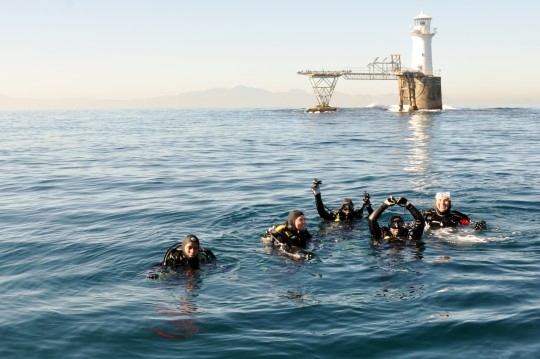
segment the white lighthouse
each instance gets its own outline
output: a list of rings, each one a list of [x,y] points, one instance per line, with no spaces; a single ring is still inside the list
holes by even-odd
[[[413,18],[414,22],[414,25],[410,33],[413,41],[412,56],[412,67],[413,71],[419,71],[426,75],[433,75],[432,55],[431,44],[432,37],[435,35],[435,32],[431,32],[430,26],[431,18],[422,11],[420,14]]]
[[[400,100],[399,108],[401,112],[405,105],[409,105],[409,111],[424,109],[432,110],[437,109],[442,109],[442,103],[441,76],[433,76],[431,41],[436,32],[430,30],[431,17],[422,12],[413,18],[414,24],[410,32],[413,41],[412,56],[412,69],[402,71],[397,75]]]

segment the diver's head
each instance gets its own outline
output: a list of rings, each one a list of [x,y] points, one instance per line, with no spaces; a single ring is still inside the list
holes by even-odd
[[[443,214],[451,210],[451,197],[449,192],[438,192],[435,197],[435,207],[436,211],[440,214]]]
[[[349,217],[353,215],[354,213],[354,205],[352,201],[348,198],[344,198],[340,207],[340,211],[347,217]]]
[[[297,230],[298,231],[305,231],[307,228],[304,213],[298,210],[293,210],[289,213],[288,218],[288,226]]]
[[[393,236],[398,236],[404,231],[405,227],[405,223],[402,217],[400,216],[392,216],[388,223],[388,227]]]
[[[195,235],[189,234],[184,237],[182,244],[182,247],[184,255],[188,258],[192,258],[196,257],[199,251],[200,243],[199,245],[199,240]]]

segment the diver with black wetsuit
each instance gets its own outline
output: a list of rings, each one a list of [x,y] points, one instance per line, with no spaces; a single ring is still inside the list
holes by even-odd
[[[452,227],[471,226],[476,230],[486,229],[487,225],[485,221],[472,222],[470,217],[456,210],[451,210],[451,197],[449,192],[438,192],[436,195],[434,200],[435,208],[424,211],[423,216],[430,229],[436,229]]]
[[[373,211],[370,201],[370,196],[368,192],[364,192],[363,204],[360,209],[356,210],[353,202],[348,198],[344,198],[341,205],[338,209],[329,212],[323,203],[320,188],[321,181],[316,178],[313,178],[311,189],[315,199],[318,215],[325,220],[337,222],[351,222],[356,219],[363,219],[363,211],[365,207],[370,215]]]
[[[421,242],[421,239],[425,225],[424,219],[421,213],[404,197],[395,198],[390,196],[383,202],[379,208],[372,212],[368,218],[368,223],[370,231],[373,237],[373,244],[381,244],[382,242],[395,243],[400,243]],[[388,223],[388,227],[380,227],[378,221],[383,212],[390,207],[396,204],[409,210],[415,221],[405,226],[405,222],[401,216],[392,216]]]
[[[200,246],[199,240],[195,235],[189,234],[184,237],[182,242],[176,243],[170,247],[165,254],[163,260],[159,264],[160,268],[155,272],[151,272],[147,274],[147,278],[152,279],[157,279],[160,273],[163,274],[167,272],[167,270],[175,270],[179,268],[194,269],[199,269],[201,264],[206,263],[211,263],[216,261],[216,257],[213,252]]]
[[[302,250],[308,246],[308,241],[312,238],[311,234],[308,232],[304,214],[298,210],[292,210],[288,215],[288,219],[286,223],[271,227],[265,233],[263,237],[263,242],[269,244],[278,249],[281,253],[293,258],[298,259],[302,258],[311,259],[314,255],[313,253]]]

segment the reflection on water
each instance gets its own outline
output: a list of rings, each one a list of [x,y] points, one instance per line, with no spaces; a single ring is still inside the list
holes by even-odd
[[[199,327],[195,323],[197,312],[197,307],[194,299],[196,296],[195,291],[198,287],[199,276],[197,271],[189,270],[184,273],[178,275],[177,277],[180,281],[177,287],[171,287],[172,291],[185,286],[183,295],[176,298],[175,303],[168,307],[160,307],[156,308],[156,312],[167,318],[165,322],[167,328],[162,329],[154,328],[153,331],[158,335],[164,338],[180,340],[190,339],[192,336],[200,331]]]
[[[425,291],[425,285],[422,279],[422,274],[424,269],[423,256],[424,247],[408,246],[393,246],[382,249],[380,247],[375,253],[375,266],[378,270],[382,289],[375,295],[381,297],[388,301],[396,301],[407,300],[419,297],[423,295]]]
[[[416,112],[410,116],[409,125],[409,130],[410,137],[406,140],[411,143],[409,149],[407,166],[403,169],[406,171],[416,175],[413,181],[413,189],[417,191],[421,191],[428,187],[431,181],[429,175],[431,170],[430,145],[431,138],[429,130],[432,126],[432,120],[433,114],[429,112]]]

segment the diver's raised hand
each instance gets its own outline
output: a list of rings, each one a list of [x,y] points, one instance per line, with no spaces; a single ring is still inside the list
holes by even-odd
[[[387,206],[392,206],[396,204],[396,199],[392,196],[391,196],[387,198],[384,202]]]
[[[400,197],[396,200],[396,204],[397,204],[402,207],[410,208],[411,204],[405,197]]]
[[[312,182],[311,191],[312,189],[313,195],[321,194],[320,193],[320,184],[323,182],[315,178],[314,178]]]
[[[366,191],[364,193],[363,203],[364,207],[368,207],[371,206],[370,198],[370,194]]]

